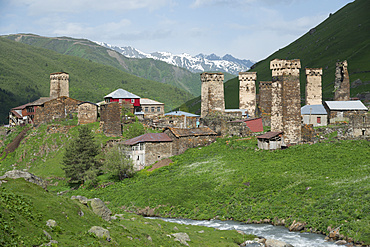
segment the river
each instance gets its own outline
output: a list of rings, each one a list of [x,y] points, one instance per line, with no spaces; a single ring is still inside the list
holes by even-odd
[[[327,242],[324,240],[325,236],[320,234],[309,233],[291,232],[286,228],[282,226],[275,226],[267,224],[246,224],[241,222],[233,221],[207,220],[174,219],[168,218],[163,218],[147,217],[153,219],[160,219],[165,221],[188,225],[197,225],[215,228],[222,230],[239,230],[244,232],[248,234],[251,234],[268,239],[274,239],[286,242],[296,247],[339,247],[332,242]]]

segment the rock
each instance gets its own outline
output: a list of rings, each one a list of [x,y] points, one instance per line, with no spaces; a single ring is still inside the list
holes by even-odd
[[[152,240],[151,236],[148,235],[147,238],[151,243],[152,241]]]
[[[306,224],[307,223],[296,222],[295,219],[289,228],[289,231],[299,231],[303,230]]]
[[[110,234],[108,230],[98,226],[93,226],[93,228],[92,226],[88,232],[91,233],[95,234],[98,238],[107,239],[105,240],[110,241]]]
[[[263,247],[266,246],[262,243],[260,243],[254,240],[248,240],[239,245],[241,247]]]
[[[269,239],[267,239],[265,243],[265,247],[293,247],[293,245],[289,244],[279,240]]]
[[[57,224],[55,220],[49,219],[46,223],[47,226],[51,228],[53,228],[57,226]]]
[[[71,199],[73,199],[77,200],[82,204],[87,205],[88,201],[88,199],[86,197],[78,195],[79,196],[72,196]]]
[[[200,230],[202,231],[198,231],[198,233],[204,233],[204,230]]]
[[[335,244],[340,245],[345,245],[348,243],[344,240],[338,240],[340,241],[336,241]]]
[[[28,172],[17,170],[7,171],[3,176],[0,176],[0,179],[10,178],[14,179],[23,178],[27,181],[35,184],[40,186],[47,191],[47,184],[40,178]]]
[[[341,228],[337,227],[339,228],[336,228],[331,231],[330,230],[329,237],[330,238],[336,240],[339,238],[339,229]]]
[[[94,213],[102,217],[104,220],[109,221],[111,217],[112,213],[106,206],[102,200],[98,198],[93,198],[95,199],[91,199],[91,207]]]
[[[39,245],[42,246],[54,246],[52,245],[56,246],[58,243],[58,241],[54,240],[50,240],[50,242],[45,244]]]
[[[84,216],[84,214],[82,210],[81,209],[78,213],[78,214],[80,217]]]
[[[175,226],[173,229],[176,231],[180,230]]]
[[[187,233],[173,233],[175,234],[170,234],[175,237],[175,241],[179,241],[180,243],[185,245],[188,246],[190,245],[186,242],[188,241],[191,241]]]

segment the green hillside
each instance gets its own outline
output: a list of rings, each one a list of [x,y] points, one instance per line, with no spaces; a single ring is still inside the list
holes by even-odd
[[[0,123],[7,123],[6,118],[10,108],[35,100],[42,96],[49,96],[50,73],[62,71],[68,72],[70,76],[70,97],[81,100],[86,100],[94,102],[102,101],[104,96],[118,88],[122,88],[140,96],[150,98],[165,103],[165,110],[169,110],[192,98],[191,94],[174,86],[169,85],[141,78],[122,71],[113,67],[100,64],[84,59],[67,55],[62,55],[58,53],[47,49],[39,48],[13,41],[4,37],[0,37],[0,117]]]
[[[200,94],[200,82],[199,75],[182,68],[168,64],[164,62],[152,59],[142,59],[128,58],[122,55],[117,52],[101,46],[91,41],[84,39],[77,39],[66,37],[58,37],[54,38],[44,37],[32,34],[16,34],[14,35],[8,35],[4,37],[21,43],[28,44],[33,46],[52,50],[61,54],[79,57],[98,63],[111,66],[137,76],[177,87],[186,91],[196,96]]]
[[[257,81],[271,81],[270,61],[276,58],[281,59],[300,59],[301,63],[300,83],[301,89],[301,97],[304,99],[306,78],[305,77],[305,68],[323,68],[322,86],[323,100],[332,100],[334,95],[335,65],[337,61],[347,60],[351,83],[357,80],[362,80],[356,85],[352,84],[351,91],[351,97],[358,97],[362,93],[370,93],[370,19],[368,14],[370,7],[370,1],[366,0],[357,0],[352,3],[350,3],[335,13],[330,15],[326,20],[289,45],[272,54],[267,58],[255,64],[251,70],[257,72]],[[235,78],[225,83],[225,102],[226,108],[239,108],[238,78]],[[179,108],[188,109],[192,112],[199,112],[200,104],[196,106],[190,106],[194,100],[191,100]]]

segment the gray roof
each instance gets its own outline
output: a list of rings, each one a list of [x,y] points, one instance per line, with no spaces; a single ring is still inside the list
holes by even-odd
[[[309,114],[318,115],[327,115],[327,111],[326,110],[322,104],[318,105],[306,105],[302,107],[301,108],[301,115],[311,115]]]
[[[125,90],[121,89],[118,89],[113,92],[105,96],[104,98],[122,99],[132,99],[139,98],[140,100],[140,97]]]
[[[153,100],[146,98],[142,98],[140,99],[140,103],[141,105],[145,105],[150,104],[148,105],[159,104],[163,105],[165,104],[154,100]]]
[[[242,116],[246,116],[248,111],[247,109],[225,109],[225,112],[241,112],[242,114]]]
[[[194,114],[186,112],[180,111],[171,111],[173,112],[166,113],[165,116],[173,115],[177,116],[181,116],[194,117],[199,117],[199,115]]]
[[[352,101],[325,101],[325,103],[331,111],[332,110],[368,110],[368,108],[359,100],[356,100]]]

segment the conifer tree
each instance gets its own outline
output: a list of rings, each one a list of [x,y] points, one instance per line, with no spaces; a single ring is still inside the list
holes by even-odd
[[[67,177],[71,183],[79,183],[86,182],[90,178],[92,174],[97,174],[100,168],[100,164],[96,158],[99,152],[99,146],[95,143],[93,134],[89,128],[85,125],[82,125],[78,131],[78,136],[73,139],[66,148],[63,159],[63,165],[62,169],[64,170]]]

